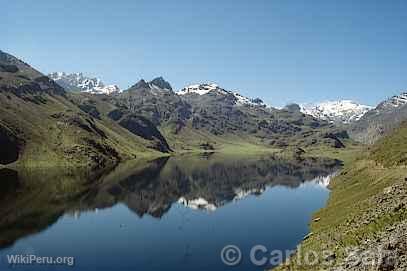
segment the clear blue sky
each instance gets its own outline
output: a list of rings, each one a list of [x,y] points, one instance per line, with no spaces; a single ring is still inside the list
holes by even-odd
[[[215,82],[227,89],[238,90],[244,95],[262,98],[270,104],[280,106],[290,102],[310,102],[330,99],[347,98],[372,105],[382,99],[407,88],[407,1],[403,0],[315,0],[311,1],[267,0],[208,0],[204,1],[182,0],[172,1],[134,0],[98,1],[46,0],[13,0],[3,1],[0,32],[1,38],[0,48],[25,60],[44,73],[53,71],[82,72],[99,77],[107,83],[114,83],[125,88],[142,78],[149,79],[162,74],[177,90],[187,84],[199,82]]]

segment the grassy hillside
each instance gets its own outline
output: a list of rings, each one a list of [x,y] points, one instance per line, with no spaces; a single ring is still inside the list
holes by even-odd
[[[221,152],[239,154],[273,152],[295,146],[323,146],[334,148],[344,147],[341,141],[347,136],[328,123],[319,121],[310,116],[301,113],[298,106],[281,110],[259,106],[238,103],[235,95],[222,89],[203,95],[181,96],[172,91],[168,82],[161,78],[157,78],[150,82],[140,81],[125,92],[107,96],[67,92],[55,82],[15,57],[0,51],[0,146],[0,165],[10,165],[28,167],[45,167],[56,166],[102,168],[117,164],[121,161],[141,157],[162,156],[187,152]]]
[[[379,140],[378,144],[372,148],[372,158],[377,161],[381,164],[386,167],[399,166],[407,166],[407,123],[403,123],[400,127],[394,130],[392,136],[383,138]]]
[[[74,167],[101,168],[116,164],[120,161],[142,155],[163,155],[150,147],[150,140],[141,137],[130,132],[103,115],[99,115],[92,111],[82,104],[76,102],[74,94],[67,93],[53,81],[25,63],[10,55],[0,51],[0,164],[7,164],[14,163],[14,166],[31,167],[65,166]]]
[[[403,259],[406,251],[400,248],[406,247],[407,242],[405,238],[407,211],[407,184],[406,180],[407,172],[405,165],[405,155],[407,151],[407,125],[405,123],[391,135],[380,140],[368,150],[360,149],[359,154],[355,151],[350,155],[346,153],[333,153],[325,150],[324,154],[336,157],[344,156],[345,166],[339,175],[335,177],[331,185],[332,191],[326,207],[316,213],[310,229],[313,234],[302,243],[301,250],[285,265],[281,266],[276,270],[369,270],[361,263],[356,263],[353,267],[350,256],[361,255],[365,251],[371,252],[374,248],[386,247],[386,254],[375,253],[378,258],[373,270],[402,270],[402,260],[388,263],[388,255],[392,255],[399,259]],[[316,264],[308,265],[304,262],[304,255],[312,251],[318,252],[319,258]]]
[[[96,119],[83,112],[68,100],[63,97],[42,94],[41,97],[44,102],[38,105],[29,101],[25,101],[14,95],[0,92],[0,125],[15,132],[21,143],[20,158],[17,164],[25,167],[36,166],[52,166],[56,165],[77,166],[93,166],[97,165],[104,166],[122,159],[133,158],[141,153],[154,152],[148,150],[143,139],[136,137],[115,123],[102,119]]]

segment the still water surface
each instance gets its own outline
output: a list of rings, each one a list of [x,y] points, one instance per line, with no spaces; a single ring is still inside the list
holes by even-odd
[[[0,270],[124,270],[264,270],[267,266],[258,267],[252,264],[249,257],[250,249],[256,245],[263,245],[269,250],[293,250],[308,232],[308,224],[314,212],[325,205],[329,192],[326,186],[327,177],[339,168],[337,161],[320,159],[284,160],[272,157],[252,158],[221,157],[214,155],[197,157],[174,157],[145,162],[127,163],[102,176],[77,176],[71,173],[53,173],[48,170],[37,172],[15,172],[7,170],[0,170],[0,178],[5,184],[1,190],[0,251],[1,257]],[[31,265],[27,266],[8,266],[6,254],[33,254],[39,256],[75,256],[75,267]],[[230,267],[221,262],[220,253],[223,247],[230,244],[238,246],[242,252],[242,261],[238,266]]]

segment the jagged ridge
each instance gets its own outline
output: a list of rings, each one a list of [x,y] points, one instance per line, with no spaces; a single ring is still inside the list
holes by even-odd
[[[54,72],[47,75],[52,79],[68,91],[77,91],[90,93],[95,94],[108,94],[108,95],[121,92],[120,88],[116,85],[106,85],[98,78],[93,78],[85,76],[83,73],[70,73],[70,74],[63,72]]]

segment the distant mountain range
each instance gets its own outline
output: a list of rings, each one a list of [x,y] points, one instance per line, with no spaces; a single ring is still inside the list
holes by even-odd
[[[359,120],[365,113],[373,108],[373,107],[356,103],[356,102],[348,100],[341,100],[337,101],[330,101],[313,104],[304,104],[300,105],[301,111],[318,119],[334,123],[350,123]],[[120,93],[122,91],[115,85],[106,85],[98,78],[87,77],[80,73],[53,72],[48,76],[68,91],[72,91],[85,92],[95,94],[107,94],[107,95]],[[242,95],[237,91],[230,91],[225,89],[214,83],[202,83],[188,86],[174,93],[182,96],[205,95],[209,93],[216,93],[222,95],[233,95],[235,99],[234,104],[239,106],[254,106],[267,107],[260,98],[249,98]],[[149,82],[140,81],[138,86],[135,85],[131,88],[139,88],[141,87],[155,89],[155,91],[166,90],[173,91],[171,85],[161,77],[158,77]]]
[[[61,72],[50,74],[49,78],[12,55],[0,51],[0,144],[5,147],[0,154],[0,164],[18,163],[26,166],[42,164],[51,165],[87,166],[93,168],[99,168],[141,155],[157,155],[161,153],[193,151],[247,151],[283,148],[290,146],[308,146],[321,144],[337,148],[344,147],[340,139],[345,135],[328,122],[318,120],[299,111],[283,110],[265,106],[261,99],[251,99],[213,84],[203,84],[188,87],[176,93],[168,82],[159,76],[150,81],[140,80],[128,89],[121,92],[116,86],[105,86],[100,79],[88,77],[80,73],[69,74]]]
[[[219,123],[226,123],[226,127],[233,121],[221,118],[227,113],[218,114],[222,109],[215,109],[213,105],[222,104],[226,106],[261,108],[269,112],[278,110],[263,103],[262,99],[256,98],[252,99],[241,95],[238,91],[227,90],[214,83],[203,83],[187,86],[178,91],[174,92],[170,84],[160,76],[148,82],[141,80],[128,90],[143,90],[137,93],[125,94],[121,98],[132,96],[132,106],[139,107],[138,113],[145,115],[157,125],[161,125],[164,114],[176,120],[177,124],[173,124],[175,130],[181,129],[193,114],[193,124],[195,128],[202,125],[216,134],[221,133]],[[289,105],[282,110],[293,112],[299,111],[314,118],[318,121],[324,121],[336,125],[341,125],[346,128],[353,139],[366,143],[372,143],[398,125],[407,115],[404,111],[404,106],[407,102],[407,93],[401,93],[382,102],[375,107],[365,105],[349,100],[329,101],[311,104]],[[86,92],[94,94],[117,94],[123,92],[116,86],[105,86],[100,79],[86,77],[81,73],[68,74],[59,72],[50,74],[50,77],[67,90]],[[160,97],[163,103],[153,112],[146,113],[146,99],[151,93],[153,99]],[[203,112],[218,112],[213,115],[203,124],[197,111],[198,107]],[[211,123],[215,119],[215,123]]]
[[[68,91],[79,92],[85,92],[95,94],[110,94],[117,93],[121,92],[120,88],[116,85],[106,85],[98,78],[93,78],[85,76],[81,73],[72,73],[58,72],[54,72],[47,75],[63,88]]]
[[[117,85],[106,85],[98,78],[93,78],[85,76],[81,73],[54,72],[47,75],[67,91],[78,92],[84,92],[94,94],[116,94],[122,92]],[[203,95],[211,92],[215,92],[227,94],[231,94],[235,96],[237,105],[258,106],[266,106],[260,98],[253,99],[240,95],[238,92],[228,91],[212,83],[201,83],[203,84],[190,85],[175,93],[179,95],[188,95],[192,94]],[[149,82],[140,81],[138,87],[137,85],[131,86],[134,88],[144,87],[154,89],[158,91],[162,90],[173,91],[171,85],[161,77],[158,77]]]
[[[110,102],[118,107],[110,116],[116,119],[123,116],[136,115],[145,117],[160,128],[166,138],[172,138],[172,148],[179,149],[188,149],[195,145],[207,148],[210,141],[214,148],[220,147],[220,141],[218,137],[239,137],[235,140],[242,140],[242,137],[250,138],[268,145],[286,146],[298,141],[308,144],[324,141],[332,145],[338,145],[335,139],[321,136],[320,140],[316,139],[318,133],[329,127],[329,123],[317,120],[311,116],[305,115],[300,112],[294,112],[268,107],[259,99],[250,99],[235,92],[226,90],[214,84],[201,84],[189,86],[178,92],[173,91],[168,82],[160,77],[148,82],[142,79],[119,95],[110,96]],[[308,136],[300,136],[304,132]],[[161,87],[155,82],[160,81]],[[167,86],[164,90],[161,85]]]
[[[368,144],[372,144],[379,139],[400,125],[400,123],[407,120],[407,92],[401,92],[400,94],[389,98],[381,102],[375,107],[368,106],[359,104],[355,102],[347,100],[326,102],[313,105],[301,105],[301,112],[311,115],[321,120],[325,120],[338,125],[342,125],[348,132],[351,138],[362,143]]]
[[[309,104],[301,105],[301,111],[314,117],[323,120],[331,122],[337,122],[348,123],[357,120],[373,107],[362,105],[346,99],[341,101],[332,101],[315,104]],[[115,85],[106,85],[98,78],[87,77],[82,73],[53,72],[48,76],[68,91],[79,92],[84,92],[94,94],[116,94],[121,92],[120,88]],[[219,85],[212,83],[202,83],[188,86],[174,93],[181,95],[204,95],[210,92],[227,95],[229,94],[235,96],[235,105],[248,106],[256,106],[267,107],[259,97],[254,99],[243,96],[237,91],[231,91],[223,89]],[[134,85],[135,88],[142,87],[148,87],[157,91],[162,90],[166,90],[173,91],[171,85],[161,77],[158,77],[149,82],[139,81],[140,86]]]
[[[349,101],[328,102],[312,106],[301,106],[293,104],[281,109],[268,106],[259,98],[249,98],[211,83],[204,83],[188,86],[175,92],[170,83],[160,76],[148,82],[142,79],[126,90],[120,90],[116,85],[105,85],[100,79],[87,77],[81,73],[52,73],[47,77],[12,55],[0,51],[0,144],[5,146],[0,154],[0,164],[19,163],[25,165],[50,164],[86,165],[92,167],[102,167],[148,153],[163,153],[193,151],[215,151],[234,150],[247,151],[259,149],[284,149],[288,147],[317,147],[321,145],[342,149],[349,133],[353,139],[370,143],[389,131],[407,117],[406,94],[401,94],[381,103],[375,109]]]
[[[268,106],[259,98],[251,98],[243,96],[237,91],[233,91],[227,90],[214,83],[203,83],[187,86],[178,91],[174,91],[171,85],[162,77],[158,77],[148,82],[141,80],[129,89],[149,89],[154,92],[170,91],[180,96],[184,99],[191,100],[193,96],[199,97],[208,94],[228,95],[233,99],[232,103],[238,106],[258,106],[264,108]],[[358,121],[368,112],[375,108],[369,105],[365,105],[349,100],[340,100],[336,101],[330,101],[308,104],[300,104],[300,111],[305,114],[310,115],[317,119],[338,124],[349,124]],[[117,94],[123,92],[117,85],[106,85],[98,78],[87,77],[81,73],[54,72],[48,75],[52,79],[66,90],[76,92],[84,92],[94,94]],[[407,101],[407,94],[402,94],[383,102],[379,107],[394,107],[402,105]]]
[[[358,120],[366,113],[374,107],[360,104],[350,100],[340,100],[338,101],[331,101],[323,102],[315,104],[307,104],[301,105],[301,110],[303,113],[311,115],[319,119],[325,120],[334,123],[350,123]]]

